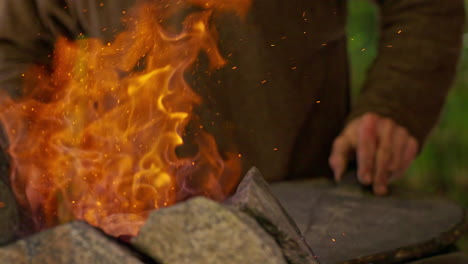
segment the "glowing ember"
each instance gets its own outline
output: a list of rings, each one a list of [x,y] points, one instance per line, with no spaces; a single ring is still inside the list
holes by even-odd
[[[33,216],[38,230],[75,219],[82,219],[115,236],[136,234],[151,210],[170,205],[191,196],[202,195],[219,200],[224,199],[237,184],[240,173],[239,157],[227,154],[227,160],[222,159],[212,136],[200,130],[194,138],[199,152],[193,157],[183,158],[176,156],[176,148],[183,144],[182,135],[187,124],[192,120],[192,108],[201,101],[184,80],[184,74],[202,51],[207,54],[214,69],[226,64],[217,48],[216,30],[209,22],[214,11],[233,11],[241,15],[245,14],[251,0],[187,0],[183,5],[195,5],[197,11],[185,16],[181,31],[172,34],[159,23],[172,15],[173,8],[166,8],[171,1],[153,1],[139,5],[135,16],[126,18],[127,30],[116,37],[113,43],[104,43],[95,39],[85,39],[72,42],[61,38],[56,45],[52,73],[38,68],[26,74],[27,84],[26,96],[20,100],[5,100],[2,105],[0,116],[9,138],[12,161],[11,182],[18,200]],[[175,5],[182,5],[180,0]]]

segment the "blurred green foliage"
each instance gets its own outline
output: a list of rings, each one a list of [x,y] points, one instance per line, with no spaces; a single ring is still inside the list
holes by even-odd
[[[441,195],[448,197],[456,201],[468,209],[468,34],[465,34],[465,41],[458,75],[455,84],[448,97],[446,106],[441,116],[440,122],[433,132],[423,151],[408,172],[406,177],[400,184],[409,188]],[[348,28],[350,58],[351,58],[353,94],[356,95],[365,78],[365,74],[370,64],[376,55],[376,47],[378,39],[377,10],[368,0],[351,0]],[[459,246],[468,253],[468,235],[461,240]],[[468,0],[465,0],[466,5],[468,9]]]

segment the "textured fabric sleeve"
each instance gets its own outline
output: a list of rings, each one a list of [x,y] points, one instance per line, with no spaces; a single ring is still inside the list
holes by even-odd
[[[389,117],[399,124],[407,128],[410,133],[417,138],[421,146],[437,121],[449,89],[456,73],[457,63],[461,50],[463,28],[465,15],[463,0],[382,0],[378,2],[381,14],[381,32],[377,58],[369,70],[367,79],[349,118],[351,120],[368,112],[373,112],[383,116]]]

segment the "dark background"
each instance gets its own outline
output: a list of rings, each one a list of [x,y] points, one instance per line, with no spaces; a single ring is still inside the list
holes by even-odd
[[[468,85],[468,33],[465,33],[464,38],[463,55],[460,62],[458,74],[456,81],[447,100],[447,104],[442,114],[439,124],[433,132],[423,151],[411,168],[404,179],[397,183],[409,188],[432,193],[453,199],[468,209]],[[349,49],[351,61],[353,93],[357,96],[360,87],[365,78],[366,71],[376,54],[376,48],[378,36],[377,29],[377,8],[367,0],[349,0],[350,9],[349,24],[348,22]],[[468,234],[458,242],[463,251],[468,252]],[[465,5],[468,9],[468,0],[465,0]]]

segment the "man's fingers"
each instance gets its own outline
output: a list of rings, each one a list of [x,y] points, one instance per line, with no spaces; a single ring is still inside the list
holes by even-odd
[[[375,173],[373,181],[373,189],[375,194],[379,195],[383,195],[387,193],[387,189],[388,179],[390,175],[390,167],[393,154],[393,150],[392,146],[394,137],[393,136],[395,126],[393,122],[388,119],[384,119],[380,124],[378,131],[379,137],[379,141],[377,153],[376,158],[376,164]]]
[[[374,169],[375,156],[377,144],[377,129],[378,117],[373,114],[369,114],[364,116],[361,122],[358,132],[357,152],[358,172],[358,177],[361,183],[369,186],[372,182],[372,176]]]
[[[418,143],[415,138],[410,135],[406,128],[399,125],[392,120],[373,113],[368,113],[348,124],[343,133],[335,140],[329,162],[334,172],[336,180],[340,180],[346,168],[349,157],[352,151],[356,150],[358,167],[358,178],[361,183],[367,185],[372,185],[375,194],[379,195],[383,195],[387,193],[387,187],[390,177],[397,178],[401,177],[416,156],[419,148]]]
[[[347,164],[349,156],[353,149],[351,141],[345,136],[341,134],[334,142],[332,152],[329,159],[329,163],[334,173],[335,180],[340,181],[343,173],[346,169]]]
[[[413,138],[412,137],[408,137],[402,153],[401,154],[401,163],[399,169],[393,172],[391,178],[391,180],[396,180],[401,179],[404,175],[404,174],[408,169],[416,157],[418,150],[419,147],[417,141]]]
[[[404,156],[402,163],[402,171],[406,171],[409,167],[414,159],[415,159],[418,152],[419,146],[417,140],[412,137],[410,137],[410,139],[407,145],[403,156]]]
[[[401,177],[404,171],[404,161],[406,148],[409,142],[409,135],[407,131],[403,127],[398,127],[395,131],[393,136],[392,157],[391,163],[390,165],[391,179],[397,179]]]
[[[395,172],[401,170],[403,164],[404,154],[409,140],[408,135],[405,129],[400,127],[396,129],[395,130],[393,137],[393,142],[392,151],[394,154],[392,157],[392,161],[390,167],[390,171]]]

